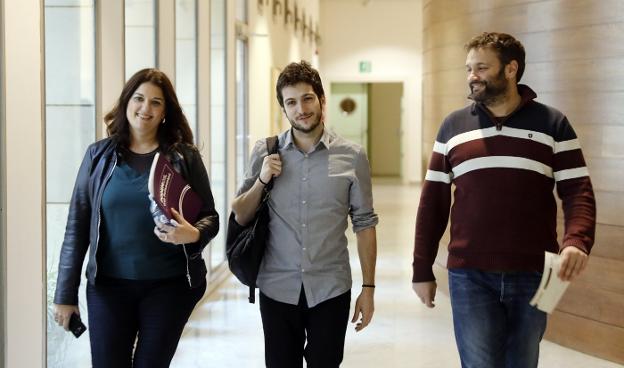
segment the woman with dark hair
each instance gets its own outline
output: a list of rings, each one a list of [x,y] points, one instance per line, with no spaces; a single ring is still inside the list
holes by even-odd
[[[201,255],[202,250],[217,233],[219,225],[207,174],[198,150],[193,144],[192,132],[183,113],[171,83],[165,74],[155,69],[142,69],[127,81],[115,106],[105,117],[109,137],[89,145],[79,170],[71,199],[65,235],[61,251],[55,299],[55,321],[67,330],[71,314],[79,314],[78,291],[81,270],[85,255],[89,251],[86,273],[88,281],[86,289],[92,362],[93,367],[169,367],[183,329],[194,307],[204,294],[206,287],[206,267]],[[189,223],[173,209],[172,226],[154,226],[147,186],[150,166],[157,151],[165,155],[204,201],[197,221]]]

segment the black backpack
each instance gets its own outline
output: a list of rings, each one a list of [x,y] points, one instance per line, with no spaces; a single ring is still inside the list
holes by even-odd
[[[231,211],[228,221],[226,245],[226,253],[230,270],[237,278],[241,282],[245,285],[249,286],[249,303],[255,303],[255,294],[256,282],[260,266],[265,250],[268,231],[269,213],[268,202],[273,184],[273,178],[265,187],[263,195],[254,217],[246,226],[242,226],[236,222],[234,213]],[[276,136],[266,138],[267,151],[269,155],[278,152],[277,141],[279,137]]]

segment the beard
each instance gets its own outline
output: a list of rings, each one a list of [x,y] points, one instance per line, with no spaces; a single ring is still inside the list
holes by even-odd
[[[483,80],[479,82],[471,82],[469,85],[471,92],[468,96],[468,98],[478,103],[482,103],[486,105],[492,105],[501,99],[505,94],[509,83],[506,79],[504,73],[504,68],[501,67],[501,69],[497,75],[491,80]],[[480,85],[483,87],[478,91],[474,91],[474,85]]]
[[[316,116],[316,120],[311,124],[307,127],[299,123],[294,119],[287,117],[292,127],[293,128],[303,133],[309,133],[313,131],[319,126],[321,122],[321,118],[320,114]]]

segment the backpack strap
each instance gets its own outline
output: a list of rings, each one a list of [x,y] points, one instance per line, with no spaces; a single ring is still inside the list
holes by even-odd
[[[268,155],[278,153],[278,136],[276,135],[277,136],[268,137],[265,139],[267,148]]]
[[[278,136],[276,135],[277,136],[267,137],[265,140],[266,145],[267,149],[267,155],[278,153]],[[273,186],[273,178],[271,178],[271,179],[267,185],[266,184],[265,191],[268,191],[267,192],[271,190]]]
[[[267,137],[265,140],[268,155],[278,153],[278,136]],[[249,303],[255,303],[255,292],[256,286],[253,282],[249,287],[249,295],[248,297]],[[273,177],[265,187],[265,191],[264,195],[266,196],[273,186]]]
[[[254,304],[255,302],[255,291],[256,287],[255,284],[249,286],[249,294],[248,299],[249,303]]]

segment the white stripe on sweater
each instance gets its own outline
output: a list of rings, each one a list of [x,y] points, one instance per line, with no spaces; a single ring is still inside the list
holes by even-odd
[[[490,168],[509,168],[530,170],[544,175],[551,178],[553,177],[553,172],[551,167],[540,162],[526,158],[510,156],[488,156],[467,160],[453,168],[453,173],[455,178],[472,171]]]
[[[501,136],[531,140],[543,144],[554,150],[557,144],[561,144],[573,141],[568,141],[557,143],[554,140],[550,135],[534,131],[524,129],[520,129],[503,126],[503,128],[499,131],[494,127],[474,130],[456,135],[449,140],[446,144],[436,141],[434,145],[434,151],[446,155],[450,150],[459,145],[465,143],[475,140],[488,138],[496,136]]]
[[[569,140],[560,142],[555,142],[554,151],[554,153],[558,153],[573,150],[580,149],[580,143],[578,139],[571,139],[573,140]]]
[[[580,167],[571,169],[567,169],[554,172],[554,177],[557,182],[564,180],[582,177],[589,176],[589,173],[587,167],[583,166],[584,167]]]
[[[425,180],[438,182],[442,182],[448,184],[450,184],[452,179],[450,173],[446,173],[438,171],[431,170],[427,170]]]

